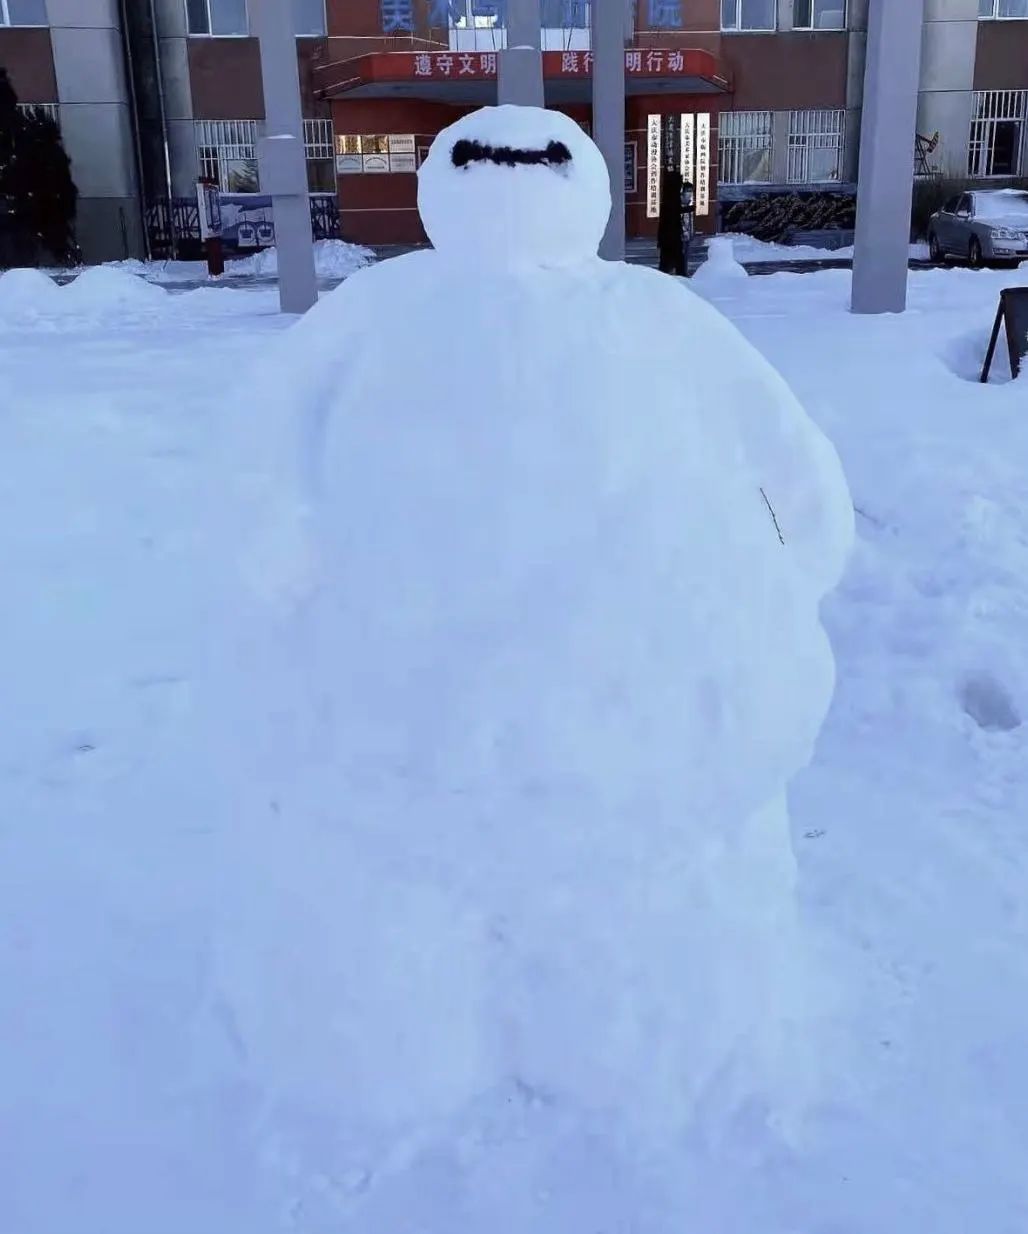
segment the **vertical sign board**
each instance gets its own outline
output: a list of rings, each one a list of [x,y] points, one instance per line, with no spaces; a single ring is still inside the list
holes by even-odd
[[[627,140],[624,144],[624,186],[626,195],[632,195],[636,193],[637,165],[637,142]]]
[[[695,115],[691,113],[683,113],[681,117],[680,138],[680,171],[684,181],[689,182],[695,187]]]
[[[224,260],[222,239],[223,225],[220,196],[218,186],[209,180],[200,179],[196,187],[200,235],[205,247],[208,270],[208,274],[213,277],[220,277],[224,272]]]
[[[710,167],[711,163],[710,138],[711,129],[709,113],[700,113],[697,117],[696,150],[696,216],[705,216],[709,214],[710,206]]]
[[[209,181],[202,180],[197,182],[196,187],[201,241],[220,238],[222,234],[222,221],[219,188]]]
[[[1024,359],[1028,359],[1028,287],[1004,288],[1000,294],[1000,301],[980,381],[985,384],[988,380],[1001,328],[1005,323],[1010,370],[1013,378],[1018,378]]]
[[[652,113],[648,116],[647,139],[647,218],[658,218],[660,214],[661,180],[661,115]]]

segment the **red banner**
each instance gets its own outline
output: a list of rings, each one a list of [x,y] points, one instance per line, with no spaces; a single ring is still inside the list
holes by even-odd
[[[456,51],[439,53],[389,53],[389,77],[423,79],[448,80],[464,78],[489,79],[497,75],[497,52],[463,52]],[[717,64],[703,52],[661,49],[625,51],[626,74],[630,77],[709,77]],[[594,54],[590,51],[543,52],[544,76],[550,78],[574,78],[591,76]]]

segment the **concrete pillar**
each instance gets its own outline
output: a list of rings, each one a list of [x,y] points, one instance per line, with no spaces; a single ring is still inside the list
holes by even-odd
[[[71,161],[73,178],[79,191],[76,236],[87,263],[145,255],[144,232],[129,85],[126,79],[119,4],[114,0],[46,0],[64,146]]]
[[[625,253],[625,191],[624,187],[625,101],[625,46],[628,23],[628,7],[623,0],[600,0],[592,5],[592,49],[593,53],[592,108],[592,125],[594,139],[606,161],[611,187],[612,209],[600,248],[600,257],[613,261],[623,260]]]
[[[956,179],[966,178],[978,31],[978,0],[926,0],[920,79],[920,95],[918,115],[918,132],[929,138],[938,131],[940,138],[939,145],[930,157],[929,166],[947,176]]]
[[[506,49],[498,53],[498,101],[502,104],[543,107],[545,106],[541,46],[541,13],[540,0],[508,0]]]
[[[258,151],[262,189],[272,195],[278,260],[278,279],[281,311],[288,313],[304,313],[318,300],[303,133],[303,124],[296,45],[290,0],[249,0],[251,30],[259,38],[265,109],[265,136],[260,140]]]
[[[791,111],[782,110],[772,113],[772,182],[776,184],[787,184],[789,176],[789,148],[791,117]]]
[[[860,153],[858,200],[851,308],[857,313],[903,312],[906,304],[914,149],[924,8],[924,0],[871,0],[870,7]]]
[[[858,19],[854,12],[856,5],[855,0],[850,1],[850,28],[847,39],[846,119],[842,178],[847,183],[856,183],[858,175],[864,79],[866,66],[866,10],[863,14],[864,28],[859,28],[853,24]]]
[[[199,171],[197,159],[185,13],[185,6],[178,0],[150,0],[154,8],[158,38],[158,49],[166,130],[165,134],[173,197],[191,197],[195,192],[195,184]]]
[[[779,32],[785,32],[794,30],[794,0],[778,0],[777,7],[777,20]]]

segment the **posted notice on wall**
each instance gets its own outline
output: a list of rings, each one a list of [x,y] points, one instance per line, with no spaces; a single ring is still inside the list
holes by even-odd
[[[695,187],[696,183],[695,164],[695,138],[696,118],[693,113],[682,113],[681,118],[680,141],[680,170],[683,180],[691,184]]]
[[[696,147],[696,216],[707,216],[710,211],[711,126],[709,113],[700,113],[697,118]]]
[[[661,186],[661,115],[652,113],[648,116],[647,135],[647,218],[658,218],[660,214]]]

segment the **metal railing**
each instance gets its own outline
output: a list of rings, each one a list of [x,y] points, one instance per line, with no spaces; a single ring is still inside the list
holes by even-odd
[[[150,204],[146,212],[146,226],[154,257],[163,258],[170,256],[173,236],[180,249],[179,256],[185,259],[200,256],[201,244],[198,204],[194,198],[177,198],[171,203],[170,220],[168,200],[162,200]],[[312,231],[315,240],[341,239],[341,227],[338,203],[334,196],[311,196],[310,201]]]

